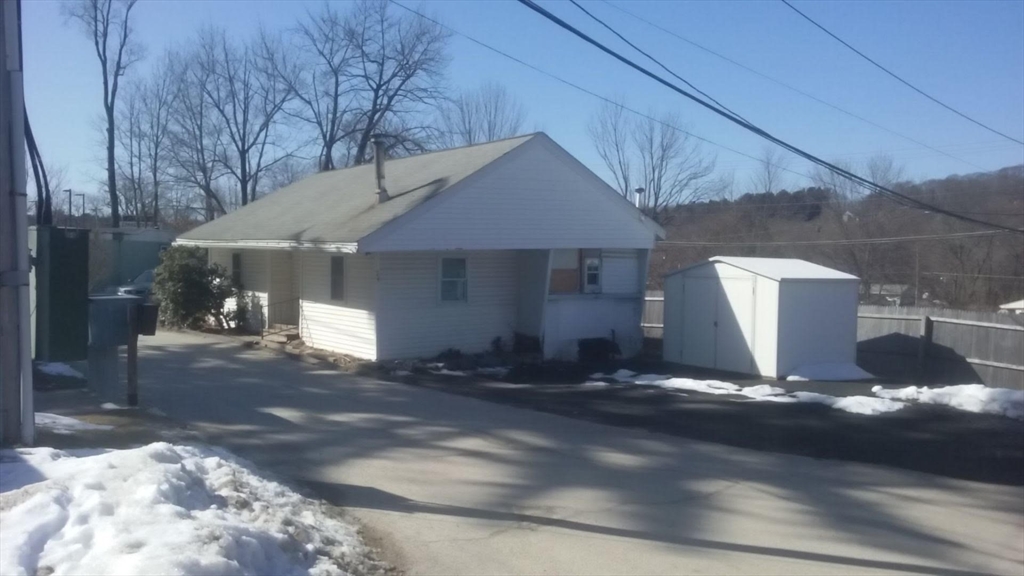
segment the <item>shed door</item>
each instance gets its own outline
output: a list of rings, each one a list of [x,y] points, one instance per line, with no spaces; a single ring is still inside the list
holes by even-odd
[[[715,345],[715,368],[722,370],[746,373],[754,372],[753,358],[754,298],[754,280],[746,278],[721,278],[717,290],[717,303]]]
[[[689,278],[684,281],[682,319],[675,325],[680,327],[683,334],[681,363],[688,365],[711,368],[715,368],[715,331],[717,288],[718,280],[713,278]]]

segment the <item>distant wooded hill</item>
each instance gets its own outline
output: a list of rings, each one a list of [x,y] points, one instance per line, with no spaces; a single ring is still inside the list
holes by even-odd
[[[857,275],[862,279],[863,301],[892,302],[893,292],[904,291],[903,304],[910,304],[916,287],[921,301],[968,309],[987,309],[1024,296],[1024,235],[1011,233],[966,238],[949,235],[983,231],[985,227],[907,207],[873,194],[859,194],[856,189],[836,184],[774,193],[746,194],[735,198],[672,207],[662,218],[671,241],[729,243],[721,246],[698,246],[660,245],[652,256],[650,288],[659,288],[663,274],[714,255],[802,258]],[[1024,229],[1024,164],[991,172],[955,176],[916,183],[904,182],[893,185],[900,192],[942,208],[1006,226]],[[943,239],[875,244],[847,243],[856,240],[943,234]],[[801,245],[797,242],[835,241],[831,244]]]

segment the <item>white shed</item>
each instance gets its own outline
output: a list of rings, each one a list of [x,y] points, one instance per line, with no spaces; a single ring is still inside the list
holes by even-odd
[[[859,280],[855,276],[797,259],[729,257],[715,257],[666,276],[665,286],[663,358],[668,361],[694,366],[773,377],[787,377],[800,367],[827,365],[856,372],[857,317]]]

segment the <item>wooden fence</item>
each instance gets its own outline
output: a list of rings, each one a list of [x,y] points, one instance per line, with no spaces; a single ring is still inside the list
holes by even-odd
[[[1024,389],[1024,315],[1017,315],[923,307],[891,307],[860,305],[858,313],[858,364],[870,372],[884,378],[919,381],[925,383],[982,383],[996,387]],[[659,291],[649,291],[646,296],[642,324],[646,337],[661,338],[663,333],[664,293]]]

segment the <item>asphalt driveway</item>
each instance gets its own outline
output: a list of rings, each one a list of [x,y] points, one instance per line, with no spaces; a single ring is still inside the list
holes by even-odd
[[[745,449],[560,417],[417,387],[350,376],[241,347],[232,339],[186,333],[164,333],[142,341],[140,367],[141,401],[195,427],[210,439],[352,511],[393,562],[415,574],[652,574],[711,573],[781,574],[920,573],[1021,573],[1024,568],[1024,488],[982,484],[914,472]]]

